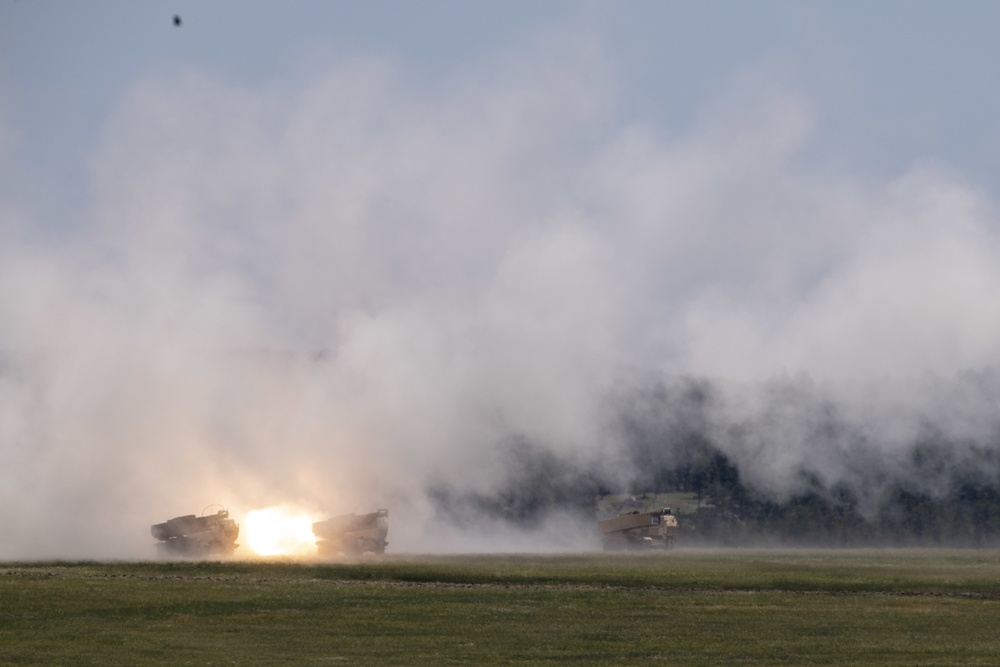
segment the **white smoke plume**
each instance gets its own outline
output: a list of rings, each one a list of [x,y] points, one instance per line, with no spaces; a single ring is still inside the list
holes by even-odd
[[[32,235],[30,214],[0,206],[0,558],[149,556],[148,525],[219,502],[239,513],[287,502],[324,514],[391,507],[393,551],[504,549],[500,541],[476,543],[438,519],[426,491],[434,484],[487,493],[504,482],[505,446],[516,435],[624,484],[633,473],[606,427],[607,395],[635,373],[710,376],[725,395],[717,425],[752,422],[775,404],[761,388],[772,377],[801,377],[858,423],[905,435],[919,417],[956,415],[920,383],[1000,363],[1000,231],[994,204],[947,165],[921,162],[888,183],[859,179],[806,155],[817,124],[808,102],[767,71],[748,73],[689,129],[623,119],[611,65],[589,38],[566,34],[527,53],[471,67],[427,92],[408,86],[404,65],[366,60],[333,63],[321,76],[246,87],[197,70],[174,71],[136,82],[108,122],[91,168],[92,198],[56,239]],[[800,413],[790,408],[759,436],[730,446],[752,485],[778,495],[794,491],[793,473],[806,462],[833,478],[852,475],[841,454],[818,447]],[[954,428],[988,422],[995,403],[974,406],[957,398],[971,414]],[[504,544],[530,548],[523,537]]]

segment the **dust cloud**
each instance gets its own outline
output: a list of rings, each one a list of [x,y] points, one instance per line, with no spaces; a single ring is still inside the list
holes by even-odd
[[[971,446],[996,447],[998,384],[967,381],[1000,363],[1000,230],[994,202],[950,166],[926,160],[889,179],[855,176],[808,153],[819,122],[810,104],[772,72],[750,71],[689,127],[624,118],[612,66],[591,39],[563,36],[561,42],[471,67],[427,92],[412,89],[400,64],[362,59],[333,64],[321,75],[247,87],[198,70],[177,70],[136,81],[109,119],[91,163],[89,206],[69,214],[60,234],[35,233],[30,211],[0,209],[0,558],[152,558],[148,525],[219,502],[239,521],[252,509],[285,504],[320,516],[391,508],[391,552],[577,549],[594,546],[577,518],[554,514],[525,530],[441,502],[507,492],[516,484],[548,485],[554,476],[517,476],[519,442],[557,473],[568,470],[602,488],[624,488],[642,472],[626,437],[614,427],[626,387],[702,377],[715,396],[702,424],[755,488],[778,497],[794,492],[800,469],[864,487],[867,460],[888,471],[922,425],[934,423]],[[825,409],[866,438],[817,437]],[[675,408],[659,403],[652,421]]]

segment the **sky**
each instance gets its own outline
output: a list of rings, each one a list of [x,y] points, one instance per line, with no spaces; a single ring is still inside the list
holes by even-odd
[[[137,2],[99,0],[86,5],[58,0],[6,1],[0,7],[0,60],[7,159],[4,197],[43,212],[49,225],[86,200],[88,159],[113,107],[135,82],[179,68],[195,68],[240,85],[263,86],[302,80],[336,62],[361,56],[390,60],[419,88],[446,85],[472,66],[525,49],[549,30],[576,29],[601,42],[602,65],[613,70],[620,122],[642,118],[670,133],[683,132],[702,110],[749,70],[770,69],[814,105],[820,128],[813,140],[819,160],[888,175],[921,158],[947,160],[981,185],[991,188],[1000,162],[1000,137],[993,121],[1000,109],[993,28],[1000,12],[993,3],[969,1],[953,8],[932,2],[764,2],[758,3],[632,2],[623,7],[602,2],[320,2]],[[172,15],[183,15],[183,29],[173,29]]]
[[[142,556],[147,525],[218,502],[238,512],[283,503],[322,515],[392,506],[396,544],[405,550],[467,549],[469,542],[440,523],[426,490],[441,485],[487,491],[504,483],[503,462],[511,440],[528,439],[626,485],[633,474],[607,430],[608,396],[640,375],[710,377],[727,395],[718,422],[753,421],[778,399],[765,388],[775,378],[807,378],[894,451],[921,419],[948,414],[951,377],[992,370],[1000,361],[999,85],[996,3],[879,2],[213,2],[2,0],[0,4],[0,387],[0,527],[13,538],[0,556]],[[794,471],[816,464],[831,478],[846,474],[842,457],[805,440],[793,409],[777,433],[764,430],[751,455],[731,444],[751,483],[778,496],[793,490]],[[950,428],[969,437],[989,437],[997,405],[991,397]],[[529,538],[504,536],[520,549]]]

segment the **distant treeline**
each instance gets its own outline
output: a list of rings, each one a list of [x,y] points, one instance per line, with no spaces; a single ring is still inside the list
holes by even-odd
[[[685,543],[691,545],[746,546],[808,546],[831,547],[869,546],[947,546],[970,547],[1000,546],[1000,488],[960,479],[953,480],[947,492],[939,496],[908,488],[902,481],[887,481],[879,491],[880,501],[873,511],[860,512],[857,495],[845,486],[823,487],[816,481],[813,489],[795,494],[783,501],[773,500],[741,483],[738,469],[724,455],[704,443],[697,443],[701,456],[679,468],[660,471],[660,479],[675,478],[676,485],[643,489],[661,488],[695,493],[703,505],[685,517],[680,526]]]
[[[680,517],[684,544],[732,546],[1000,546],[1000,432],[959,439],[928,422],[909,442],[881,443],[877,427],[870,431],[843,417],[833,404],[808,382],[790,381],[777,391],[783,402],[774,409],[788,419],[798,419],[810,426],[805,432],[813,448],[822,447],[827,465],[832,451],[849,460],[836,462],[837,475],[811,467],[804,456],[791,486],[785,477],[778,490],[756,469],[756,485],[744,479],[734,453],[747,459],[756,443],[778,435],[771,416],[755,414],[754,423],[720,419],[717,392],[708,381],[682,380],[654,383],[622,393],[615,402],[611,428],[616,474],[609,474],[608,465],[584,464],[523,438],[513,438],[507,447],[507,480],[497,492],[458,493],[441,485],[431,493],[450,520],[462,522],[484,514],[528,528],[536,526],[555,509],[594,519],[597,497],[610,493],[692,493],[698,500],[698,509]],[[979,378],[976,385],[989,390],[987,406],[994,400],[996,384]],[[620,486],[622,460],[629,469],[627,487]],[[794,394],[795,411],[787,411],[788,394]]]

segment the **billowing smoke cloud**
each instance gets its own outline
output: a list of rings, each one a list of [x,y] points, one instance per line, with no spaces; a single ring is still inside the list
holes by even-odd
[[[1000,359],[1000,249],[993,205],[947,166],[920,163],[888,184],[850,177],[808,155],[815,123],[808,104],[766,72],[751,72],[689,128],[636,123],[621,116],[610,66],[587,38],[564,36],[525,55],[483,64],[418,92],[394,64],[363,60],[334,64],[322,76],[247,88],[199,71],[180,71],[136,82],[111,119],[92,163],[92,207],[76,213],[59,240],[36,238],[25,215],[1,207],[0,241],[0,557],[148,556],[148,524],[218,501],[238,514],[259,506],[288,502],[327,514],[391,507],[393,550],[503,548],[501,541],[466,541],[440,512],[440,499],[509,492],[522,453],[608,487],[625,486],[641,472],[616,421],[622,388],[643,378],[706,377],[714,397],[702,426],[739,465],[749,484],[778,498],[794,492],[804,467],[834,482],[859,478],[858,452],[887,466],[928,420],[977,443],[995,434],[996,394],[963,395],[955,373],[995,367]],[[815,406],[828,406],[868,439],[819,438]],[[556,546],[585,544],[564,530]],[[517,549],[539,542],[501,538]]]

